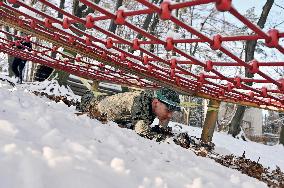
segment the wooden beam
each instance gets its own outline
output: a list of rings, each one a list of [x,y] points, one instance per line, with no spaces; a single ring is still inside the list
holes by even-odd
[[[212,141],[212,139],[214,131],[216,124],[217,118],[218,120],[218,115],[220,104],[222,102],[215,100],[210,100],[208,105],[208,109],[207,112],[206,117],[202,131],[201,138],[202,142],[207,143]],[[210,109],[212,110],[209,110]]]

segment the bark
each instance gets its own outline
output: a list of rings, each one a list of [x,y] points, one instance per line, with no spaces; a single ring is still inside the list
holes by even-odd
[[[30,4],[33,5],[37,3],[37,0],[32,0]]]
[[[14,59],[15,58],[9,55],[8,56],[8,65],[9,65],[8,69],[8,73],[9,77],[15,76],[14,75],[14,74],[12,70],[12,63]]]
[[[86,16],[88,14],[94,12],[94,11],[85,5],[84,4],[80,6],[79,5],[79,0],[74,0],[73,3],[73,8],[72,13],[76,16],[80,18],[82,18]],[[54,78],[55,76],[57,80],[60,85],[65,85],[66,87],[68,79],[70,74],[66,72],[59,70],[54,70],[52,74],[49,78]],[[81,24],[75,24],[75,28],[76,27],[81,30],[83,30],[86,28]],[[65,0],[61,0],[60,3],[60,8],[63,9],[64,7]],[[63,51],[65,51],[72,54],[74,57],[77,55],[70,52],[66,50]],[[96,0],[95,3],[99,3],[100,1],[101,0]],[[59,17],[62,15],[58,14],[58,18]]]
[[[87,6],[83,4],[84,5],[79,6],[79,0],[73,0],[73,15],[75,15],[80,18],[86,17],[89,13],[93,13],[95,11],[92,8],[88,7]],[[101,1],[99,0],[96,0],[93,2],[97,4]]]
[[[155,35],[155,29],[158,24],[160,20],[157,14],[154,16],[154,17],[153,21],[149,28],[149,33],[153,35]],[[154,50],[154,46],[152,43],[150,46],[150,52],[152,52],[153,54]]]
[[[28,69],[31,70],[27,72],[27,77],[26,75],[27,81],[34,81],[34,75],[36,71],[36,69],[38,65],[37,63],[31,62],[31,63],[26,65],[26,66],[30,65],[31,67]],[[31,7],[37,3],[37,0],[31,0],[29,5],[31,6]]]
[[[78,16],[76,17],[82,18],[83,16],[83,11],[88,7],[85,5],[79,6],[79,0],[74,0],[73,3],[73,15]]]
[[[247,107],[242,106],[238,106],[237,109],[237,111],[233,118],[231,123],[230,124],[229,132],[228,133],[235,137],[237,135],[240,133],[241,127],[240,129],[241,124],[246,108]],[[274,0],[267,0],[264,6],[260,17],[257,23],[258,26],[262,29],[263,29],[272,6],[274,2]],[[248,62],[254,59],[254,54],[257,42],[258,41],[248,41],[246,42],[245,51],[245,61]],[[253,74],[249,73],[248,70],[245,70],[245,76],[249,78],[253,78]],[[250,83],[246,84],[251,86],[254,83]]]
[[[174,30],[177,34],[179,29],[180,28],[179,25],[175,24],[174,25]],[[179,9],[176,9],[175,12],[175,17],[177,17],[178,19],[179,15]],[[174,51],[172,51],[172,56],[176,56],[176,52]],[[179,1],[181,0],[176,0],[177,3],[181,2]],[[174,46],[177,46],[177,44],[174,44]]]
[[[215,10],[213,8],[210,13],[205,19],[202,23],[201,26],[200,31],[199,29],[200,33],[204,28],[205,23],[207,22],[210,17],[211,17]],[[200,43],[195,43],[194,48],[193,46],[193,50],[191,45],[191,49],[190,52],[193,57],[197,51],[198,47],[198,44]],[[191,23],[192,25],[192,22]]]
[[[149,27],[154,14],[148,14],[144,22],[142,27],[144,30],[148,30]],[[161,0],[153,0],[152,3],[156,3],[154,4],[159,3],[159,4],[163,1]],[[142,38],[142,34],[139,33],[136,37],[136,38],[141,39]]]
[[[158,14],[150,14],[146,17],[145,21],[143,25],[143,29],[145,30],[149,30],[149,33],[153,35],[156,35],[155,30],[160,20]],[[154,51],[154,46],[155,45],[151,44],[149,50],[149,51],[153,53]],[[153,3],[157,3],[160,4],[164,1],[162,0],[153,0]],[[137,36],[138,39],[141,39],[143,35],[139,34]],[[152,24],[151,22],[152,20]]]
[[[115,24],[113,19],[112,19],[108,30],[113,33],[115,33],[117,26],[117,24]],[[122,6],[123,0],[117,0],[116,2],[116,6],[115,10],[118,10],[119,7]]]
[[[233,119],[232,120],[230,124],[229,131],[228,133],[232,135],[234,137],[238,135],[240,133],[241,129],[240,127],[241,123],[238,121],[241,121],[243,118],[246,107],[244,106],[238,106],[235,114]]]
[[[194,56],[197,51],[198,47],[198,44],[200,43],[195,43],[193,47],[193,44],[190,44],[190,49],[189,51],[191,56]],[[206,17],[202,23],[200,28],[199,31],[203,31],[205,23],[206,23],[213,14],[215,10],[213,8],[207,17]],[[187,118],[185,122],[186,122],[186,125],[189,125],[190,119],[192,115],[191,116],[192,112],[192,109],[188,108],[188,114],[186,114]],[[190,7],[189,12],[190,10],[192,17],[191,15],[190,23],[191,27],[193,24],[193,19],[192,19],[193,17],[194,7]],[[192,102],[193,97],[189,97],[188,102]],[[190,66],[189,69],[190,72],[192,67],[192,66]],[[191,34],[191,37],[193,37],[193,34]],[[176,18],[178,15],[179,14],[176,14]],[[178,13],[177,11],[176,13]],[[174,53],[173,55],[175,55]],[[177,30],[176,31],[177,33]]]
[[[9,55],[8,56],[8,71],[9,77],[15,76],[14,75],[14,74],[12,70],[12,63],[14,59],[14,57]],[[7,39],[13,41],[13,37],[9,35],[6,35]],[[7,26],[4,27],[5,31],[10,32],[10,28]]]
[[[282,144],[284,147],[284,120],[282,120],[281,130],[280,133],[279,144]],[[284,113],[279,113],[279,117],[281,118],[284,117]]]
[[[143,24],[142,29],[146,31],[149,29],[151,21],[152,21],[153,17],[154,14],[152,13],[153,14],[148,14],[145,19]],[[140,33],[138,34],[137,34],[136,38],[139,39],[140,39],[144,36]],[[159,4],[163,1],[161,0],[153,0],[152,3],[156,3],[155,4],[159,2]],[[130,50],[130,53],[133,53],[134,51],[135,50]]]
[[[59,84],[62,85],[66,86],[67,84],[68,78],[70,74],[61,70],[54,69],[54,71],[52,71],[51,75],[48,76],[48,79],[52,79],[56,78]],[[83,14],[83,11],[88,7],[84,5],[80,6],[79,7],[79,2],[78,0],[74,0],[73,3],[73,8],[72,13],[76,16],[81,18]],[[43,65],[40,66],[42,66],[39,70],[37,74],[38,75],[44,75],[45,79],[46,77],[45,72],[50,72],[50,70],[48,70],[48,68]],[[60,8],[62,9],[64,8],[65,0],[60,0]],[[63,15],[59,13],[58,16],[58,18],[63,18]],[[53,57],[57,56],[56,55],[54,52],[50,55]],[[41,77],[37,79],[43,80],[41,79],[45,80]],[[75,58],[76,55],[77,54],[73,54]],[[69,52],[65,50],[63,50],[66,52]],[[70,51],[69,53],[71,53]],[[49,71],[46,71],[47,70]]]
[[[279,143],[283,145],[284,147],[284,127],[282,123],[282,125],[280,135]]]
[[[65,1],[66,0],[60,0],[60,3],[59,8],[63,10],[64,9]],[[63,14],[59,12],[58,13],[58,18],[63,18]]]
[[[112,18],[110,25],[109,24],[109,28],[108,30],[113,33],[115,33],[117,28],[117,24],[115,24],[113,19]],[[122,6],[123,0],[117,0],[116,3],[115,11],[116,9],[117,11],[119,7]],[[129,88],[125,86],[121,86],[122,90],[122,92],[128,92],[129,90]]]
[[[64,71],[55,69],[52,74],[49,78],[54,79],[52,78],[56,78],[56,79],[61,87],[63,85],[65,86],[67,85],[67,81],[69,77],[70,74]]]
[[[53,78],[57,74],[63,75],[65,73],[61,73],[61,71],[57,70],[53,72],[53,69],[45,65],[41,65],[41,64],[37,66],[36,67],[33,63],[32,67],[35,67],[31,69],[33,70],[37,68],[37,70],[33,71],[32,72],[33,75],[35,71],[34,80],[37,81],[43,81],[48,78]],[[60,0],[60,3],[59,8],[63,10],[65,5],[65,0]],[[57,18],[63,18],[63,14],[58,12]],[[51,55],[51,57],[55,58],[56,57],[56,53],[52,52]],[[61,85],[66,82],[64,81],[61,82],[60,80],[59,80],[57,81],[61,83],[60,85]],[[58,78],[64,77],[66,76],[58,76]],[[77,7],[79,4],[78,2]],[[74,7],[73,10],[75,9]]]

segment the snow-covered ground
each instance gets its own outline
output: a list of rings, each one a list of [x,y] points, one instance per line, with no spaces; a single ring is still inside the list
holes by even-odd
[[[271,146],[265,145],[258,143],[249,141],[245,141],[233,138],[225,133],[221,132],[215,132],[213,136],[213,142],[216,146],[215,147],[215,152],[225,155],[231,154],[231,153],[237,156],[241,156],[245,152],[245,156],[253,161],[257,161],[265,167],[270,167],[271,169],[275,169],[276,165],[281,168],[282,172],[284,169],[284,149],[283,145],[277,144],[279,145]],[[193,127],[184,126],[182,130],[186,130],[190,135],[200,137],[202,129]]]
[[[36,96],[27,91],[33,86],[26,84],[21,85],[14,89],[6,83],[0,81],[0,184],[0,188],[52,188],[91,188],[95,187],[104,188],[116,187],[131,188],[175,188],[242,187],[246,188],[255,187],[267,187],[264,183],[242,174],[238,171],[227,168],[207,158],[197,156],[191,151],[180,147],[172,143],[160,143],[140,137],[131,130],[118,128],[115,123],[102,124],[98,121],[90,119],[86,115],[80,116],[75,115],[75,107],[69,107],[62,103],[55,103],[43,97]],[[273,167],[277,165],[284,169],[284,146],[265,146],[260,144],[233,139],[225,134],[215,132],[214,139],[217,152],[227,154],[231,152],[240,155],[246,150],[246,156],[256,160],[260,157],[260,163]],[[193,135],[200,136],[201,129],[189,127],[183,127]],[[172,121],[171,125],[177,128]]]

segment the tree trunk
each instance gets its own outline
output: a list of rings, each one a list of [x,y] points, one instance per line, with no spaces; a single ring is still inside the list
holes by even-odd
[[[153,12],[152,14],[148,14],[147,17],[146,17],[142,27],[142,30],[143,28],[146,32],[147,31],[149,27],[154,14]],[[140,39],[144,36],[140,33],[138,34],[137,34],[136,38]],[[157,3],[159,1],[159,5],[162,1],[162,0],[153,0],[152,3]]]
[[[113,33],[115,33],[117,26],[117,24],[115,24],[113,19],[112,19],[108,30]],[[122,6],[123,0],[117,0],[115,10],[118,10],[119,7]]]
[[[113,19],[112,18],[110,25],[109,24],[109,28],[108,30],[113,33],[115,33],[117,28],[117,24],[115,24]],[[116,9],[117,11],[119,7],[122,6],[123,0],[117,0],[116,3],[115,11]],[[122,92],[128,92],[129,90],[129,88],[125,86],[122,86],[121,84]]]
[[[59,8],[63,10],[64,9],[65,1],[66,0],[60,0],[60,3]],[[63,18],[63,14],[59,12],[58,13],[58,18]]]
[[[158,24],[160,20],[158,17],[157,13],[154,17],[153,21],[149,28],[149,33],[153,35],[155,34],[155,29]],[[154,44],[151,44],[150,47],[149,51],[153,53],[154,51]]]
[[[282,120],[281,127],[280,136],[279,140],[279,144],[282,144],[284,147],[284,120]],[[284,113],[282,112],[283,113],[279,113],[279,118],[283,118],[284,117]]]
[[[8,56],[8,73],[9,77],[15,76],[14,75],[14,74],[12,70],[12,64],[14,57],[9,55]],[[7,39],[13,41],[13,37],[10,35],[6,35]],[[4,27],[5,31],[10,32],[10,28],[7,26]]]
[[[28,61],[26,65],[26,69],[27,67],[29,71],[27,71],[26,80],[31,82],[35,81],[35,78],[38,72],[37,68],[40,66],[44,66],[44,65],[39,64],[36,62]],[[31,0],[29,4],[30,7],[31,5],[31,7],[35,5],[38,1],[39,0]],[[42,12],[46,12],[46,6],[41,6],[41,10]],[[35,40],[37,41],[35,42],[40,43],[40,40],[38,39]],[[36,48],[34,45],[33,48]]]
[[[79,0],[73,0],[73,7],[72,14],[80,18],[86,17],[89,13],[93,13],[95,11],[92,8],[88,7],[87,6],[83,4],[84,5],[79,6]],[[96,1],[92,1],[96,4],[97,4],[101,1],[99,0],[94,0]]]
[[[191,45],[190,43],[190,49],[189,51],[191,56],[195,56],[196,51],[197,53],[198,45],[200,43],[195,43],[194,48],[192,43]],[[207,23],[208,19],[211,17],[215,10],[216,9],[212,9],[208,16],[206,17],[202,23],[200,28],[199,31],[201,32],[204,28],[205,23]],[[192,115],[193,115],[195,114],[191,112],[194,110],[190,108],[187,110],[189,110],[188,114],[187,125],[191,124],[190,123],[190,119]],[[193,24],[193,15],[194,7],[190,7],[189,11],[191,12],[192,18],[190,20],[190,26],[194,25]],[[192,102],[194,99],[194,97],[189,97],[189,98],[188,102]],[[190,66],[189,69],[190,72],[191,70],[192,66]],[[191,39],[193,36],[193,34],[191,34]],[[177,13],[176,18],[178,15]],[[202,126],[202,121],[201,124]],[[175,55],[174,53],[173,55]]]
[[[73,9],[72,11],[74,15],[80,18],[87,16],[85,15],[92,12],[94,11],[90,9],[85,5],[81,5],[80,7],[79,0],[74,0],[73,3]],[[57,78],[59,84],[62,85],[66,86],[67,84],[68,79],[70,74],[64,71],[59,70],[55,70],[49,78],[53,78],[56,77],[56,80]],[[64,8],[65,0],[61,0],[60,3],[60,8],[62,9]],[[69,51],[64,49],[64,51],[70,54],[70,56],[76,57],[75,56],[77,55]],[[75,24],[76,27],[82,30],[84,30],[84,28],[82,25],[78,24],[77,25]],[[99,3],[100,1],[101,0],[96,0],[95,3]],[[59,19],[61,16],[59,13],[58,15]]]
[[[174,32],[178,33],[179,28],[180,28],[178,24],[174,24]],[[179,15],[179,11],[180,13],[179,9],[176,9],[175,12],[175,17],[177,17],[178,19]],[[176,56],[176,52],[174,51],[170,51],[172,52],[172,56]],[[176,3],[179,3],[180,1],[181,0],[176,0]],[[178,44],[174,44],[175,48],[177,45]]]
[[[30,5],[32,5],[36,4],[38,0],[31,0]]]
[[[142,28],[143,30],[147,31],[149,28],[151,21],[153,17],[154,13],[150,14],[148,14],[144,21]],[[144,36],[140,33],[138,33],[136,37],[138,39],[140,39]],[[159,1],[159,5],[162,1],[162,0],[153,0],[152,3],[157,3]],[[131,48],[130,53],[132,53],[135,51],[132,49]],[[156,18],[155,16],[154,20]]]
[[[235,114],[233,119],[232,120],[229,128],[229,132],[228,133],[232,135],[234,137],[238,135],[240,133],[241,129],[240,127],[241,123],[242,122],[238,122],[241,121],[243,118],[246,107],[244,106],[238,106]]]
[[[67,85],[67,81],[70,74],[64,71],[56,69],[56,71],[55,69],[50,77],[51,79],[56,77],[56,79],[61,87],[63,85],[65,86]]]
[[[29,81],[34,81],[32,80],[39,81],[43,81],[48,78],[52,78],[56,76],[53,74],[53,68],[47,67],[49,66],[43,65],[41,64],[37,65],[34,63],[32,63],[32,67],[31,76],[32,79]],[[65,0],[60,0],[60,3],[59,8],[63,10],[65,6]],[[58,13],[57,18],[63,18],[63,14],[59,12]],[[56,54],[55,52],[51,52],[51,57],[56,58]],[[54,72],[56,74],[64,75],[58,70]],[[62,83],[59,79],[58,82],[59,82],[61,86],[66,81],[62,81]],[[64,76],[60,76],[57,78],[66,77]],[[34,3],[37,1],[33,1]],[[77,8],[76,6],[76,10],[78,10]],[[78,3],[77,6],[79,5]]]
[[[237,135],[240,133],[241,127],[240,129],[241,124],[245,111],[246,107],[242,106],[238,106],[237,109],[237,111],[234,116],[231,123],[230,124],[229,132],[228,133],[235,137]],[[268,15],[274,2],[274,0],[267,0],[264,6],[260,17],[257,23],[258,26],[262,29],[263,29],[265,24],[267,20]],[[257,42],[258,41],[248,41],[246,42],[245,51],[245,61],[248,62],[254,59],[254,54]],[[253,74],[249,73],[249,72],[246,68],[245,72],[245,76],[249,78],[253,78]],[[251,86],[254,83],[247,83],[247,85]]]
[[[283,145],[284,147],[284,126],[282,123],[281,131],[280,132],[280,136],[279,143]]]
[[[9,55],[8,56],[8,73],[9,77],[10,77],[14,76],[14,74],[12,70],[12,63],[14,59],[15,58]]]

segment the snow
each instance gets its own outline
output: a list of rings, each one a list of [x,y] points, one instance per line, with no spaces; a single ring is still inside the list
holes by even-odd
[[[65,33],[70,34],[71,37],[75,37],[76,35],[74,32],[69,29],[64,29],[62,25],[63,24],[57,23],[52,23],[52,26],[62,31],[61,33],[67,32]],[[63,22],[63,20],[59,18],[56,19]]]
[[[118,10],[128,11],[127,10],[127,8],[123,5],[119,7],[118,6]]]
[[[120,92],[122,91],[122,89],[121,85],[114,84],[105,82],[100,82],[99,85],[101,87],[108,89],[114,90]],[[70,75],[70,78],[79,80],[81,78],[79,77],[74,75]],[[87,80],[87,81],[90,85],[92,81],[91,80]],[[72,96],[74,96],[73,94]]]
[[[210,159],[197,156],[191,151],[180,147],[171,142],[160,143],[140,137],[132,130],[119,128],[114,122],[103,124],[96,120],[89,119],[86,115],[76,116],[74,107],[69,107],[62,103],[56,103],[44,97],[38,97],[28,91],[32,84],[17,85],[17,89],[13,89],[7,83],[0,81],[0,175],[1,187],[15,188],[20,187],[35,188],[54,187],[59,188],[98,187],[102,188],[111,187],[165,188],[178,187],[192,188],[211,187],[267,187],[264,183],[242,174],[238,171],[224,167]],[[284,150],[282,146],[269,147],[259,144],[237,140],[221,133],[215,133],[214,140],[217,147],[216,151],[242,153],[244,148],[250,151],[246,154],[262,154],[261,162],[270,159],[270,164],[276,164],[283,167],[283,159]],[[191,135],[200,135],[200,129],[184,126],[183,130],[189,130]],[[176,123],[171,122],[171,126],[177,129]],[[33,88],[40,88],[39,84]]]
[[[103,49],[107,50],[108,49],[104,46],[106,45],[99,42],[94,42],[95,45]]]
[[[232,153],[238,156],[241,156],[245,150],[245,156],[250,159],[254,161],[258,161],[258,158],[260,158],[258,162],[265,166],[274,169],[278,166],[282,169],[284,169],[284,147],[281,145],[270,146],[261,144],[259,143],[248,141],[239,140],[227,135],[226,133],[220,132],[215,132],[213,136],[213,142],[216,146],[216,152],[225,155],[231,154]],[[202,131],[200,128],[190,127],[183,127],[183,131],[189,133],[190,135],[200,137]]]
[[[4,120],[0,120],[0,129],[1,133],[7,136],[12,136],[12,137],[16,135],[18,131],[19,130],[15,129],[14,125],[10,124],[8,121]]]
[[[31,10],[21,6],[18,8],[19,11],[24,13],[29,16],[34,17],[36,17],[36,13],[32,11]]]
[[[167,37],[175,39],[180,39],[181,38],[181,34],[176,32],[172,30],[168,30],[168,32],[166,34],[166,38],[169,38]]]
[[[167,2],[171,4],[175,2],[174,0],[163,0],[163,2]]]
[[[75,100],[80,100],[80,97],[75,95],[69,87],[68,88],[61,86],[59,86],[57,80],[54,79],[50,81],[48,80],[46,80],[42,82],[36,82],[25,88],[31,91],[41,91],[46,93],[49,95],[61,96],[65,96],[68,100],[74,99]]]

